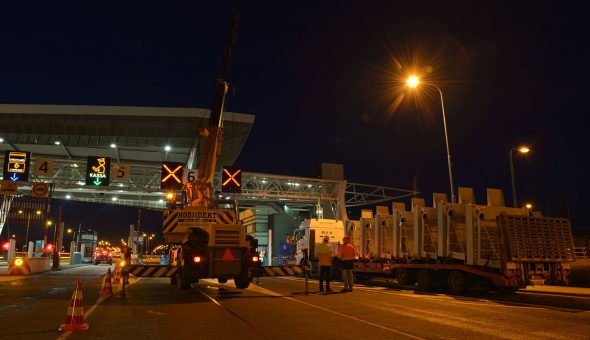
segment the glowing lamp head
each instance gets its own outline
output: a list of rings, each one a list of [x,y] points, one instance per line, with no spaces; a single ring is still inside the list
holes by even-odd
[[[10,243],[7,242],[2,245],[2,249],[6,250],[10,249]]]
[[[526,146],[522,146],[518,148],[518,150],[520,153],[524,153],[525,154],[529,152],[531,150]]]
[[[196,263],[200,263],[202,260],[203,259],[199,256],[194,256],[193,258],[193,262]]]
[[[419,85],[420,81],[420,80],[417,76],[413,75],[412,75],[410,76],[409,76],[406,82],[407,86],[411,88],[415,88]]]
[[[47,244],[46,246],[46,250],[48,251],[52,251],[53,249],[53,245],[51,244]]]
[[[167,195],[165,196],[168,201],[169,199],[169,201],[174,199],[175,198],[175,194],[173,192],[169,192],[165,194]]]
[[[21,258],[17,258],[14,262],[14,263],[16,266],[20,266],[23,265],[24,262],[23,261]]]
[[[533,205],[530,203],[526,203],[525,206],[525,208],[530,210],[531,208],[532,210]]]
[[[257,256],[252,256],[252,261],[255,262],[259,262],[259,257]]]

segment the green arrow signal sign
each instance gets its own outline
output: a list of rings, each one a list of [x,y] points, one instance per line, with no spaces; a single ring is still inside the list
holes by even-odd
[[[101,185],[101,180],[97,178],[97,179],[94,180],[96,181],[93,181],[94,184],[98,186],[99,185]]]

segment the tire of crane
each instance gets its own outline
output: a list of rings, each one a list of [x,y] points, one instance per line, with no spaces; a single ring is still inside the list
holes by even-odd
[[[190,288],[191,284],[191,282],[185,279],[184,279],[181,275],[177,277],[177,288],[180,290],[186,290]]]
[[[453,294],[457,295],[461,295],[465,293],[466,292],[467,284],[465,275],[462,272],[454,270],[449,273],[449,274],[447,282],[448,284],[449,291]]]
[[[250,283],[251,279],[249,276],[245,275],[236,275],[234,278],[234,283],[237,289],[244,289],[248,288]]]
[[[411,281],[411,274],[409,269],[403,268],[398,268],[396,271],[396,279],[399,285],[405,286],[406,285],[410,285],[414,283],[409,281]]]
[[[226,276],[222,276],[217,278],[218,282],[218,283],[223,284],[227,283],[228,279]]]
[[[420,269],[417,275],[417,277],[418,289],[424,291],[431,291],[433,288],[432,280],[432,276],[430,271],[425,269]]]

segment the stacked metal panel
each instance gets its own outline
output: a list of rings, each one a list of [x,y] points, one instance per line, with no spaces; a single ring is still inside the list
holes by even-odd
[[[378,206],[377,209],[377,214],[375,217],[375,242],[377,246],[377,252],[376,256],[380,258],[391,259],[393,255],[394,232],[393,217],[389,213],[389,208],[386,206]]]

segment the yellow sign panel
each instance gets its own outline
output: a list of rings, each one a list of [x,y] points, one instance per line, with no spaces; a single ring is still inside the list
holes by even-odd
[[[112,171],[111,178],[115,180],[120,180],[125,181],[129,180],[130,170],[130,164],[114,163],[112,167]]]
[[[54,161],[50,159],[36,159],[34,163],[34,175],[38,177],[53,177],[54,173]]]
[[[48,197],[49,187],[46,183],[39,182],[32,185],[32,196],[37,197]]]
[[[0,194],[3,195],[16,195],[18,186],[18,182],[14,181],[7,180],[3,180],[1,181],[0,182]]]

